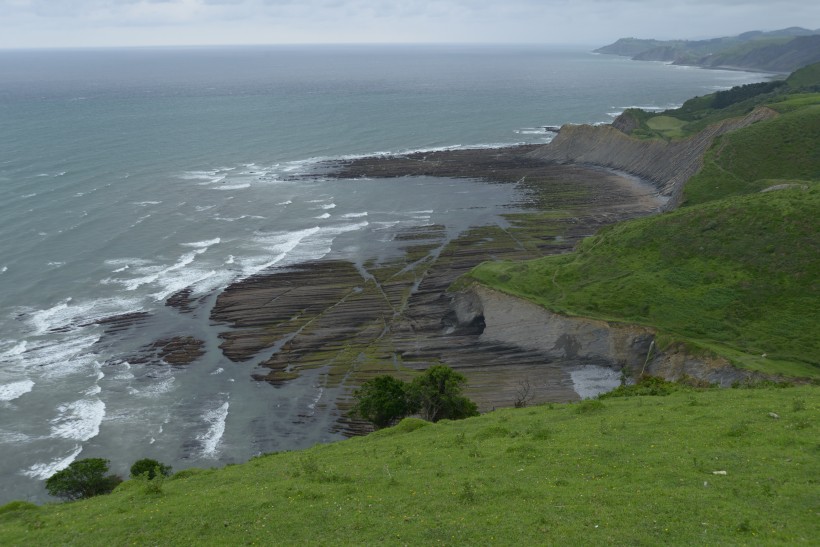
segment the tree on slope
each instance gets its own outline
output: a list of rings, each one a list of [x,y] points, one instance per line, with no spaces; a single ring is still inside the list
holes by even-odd
[[[130,469],[130,478],[137,478],[145,474],[148,480],[152,480],[157,476],[167,477],[171,474],[172,468],[156,460],[148,458],[144,458],[135,462]]]
[[[361,387],[354,392],[356,402],[351,410],[351,414],[369,421],[378,429],[393,425],[399,420],[415,412],[415,409],[407,395],[408,384],[389,375],[383,375],[364,382]]]
[[[423,419],[434,422],[444,419],[461,419],[478,415],[476,404],[461,394],[466,378],[461,374],[444,365],[434,365],[412,381],[408,389],[409,398]]]
[[[92,497],[98,495],[110,493],[123,480],[116,475],[107,475],[109,461],[101,458],[88,458],[73,462],[66,468],[56,473],[46,480],[45,486],[50,495],[68,500],[74,500]]]

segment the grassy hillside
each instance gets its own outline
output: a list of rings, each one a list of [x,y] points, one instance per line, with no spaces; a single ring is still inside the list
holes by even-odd
[[[819,32],[796,27],[770,32],[753,31],[734,36],[695,41],[683,40],[662,41],[650,39],[623,38],[610,45],[594,50],[600,53],[628,56],[636,60],[673,62],[677,64],[708,67],[728,66],[777,72],[787,72],[807,64],[820,61],[820,39]]]
[[[820,94],[793,96],[787,100],[770,105],[776,109],[781,109],[786,113],[775,119],[758,123],[744,129],[723,135],[705,155],[703,169],[688,182],[684,190],[684,205],[690,205],[728,196],[755,192],[776,184],[799,181],[820,181]],[[816,104],[790,109],[802,100]]]
[[[820,319],[820,241],[817,237],[820,206],[820,185],[809,186],[720,200],[658,216],[619,224],[583,241],[575,252],[522,263],[500,262],[482,264],[470,273],[470,278],[514,295],[525,297],[557,312],[653,326],[665,333],[728,357],[738,365],[758,370],[820,378],[820,341],[816,335]]]
[[[678,390],[667,396],[629,397],[498,411],[465,421],[430,424],[412,419],[372,435],[303,451],[264,456],[220,470],[183,471],[163,484],[159,493],[150,493],[140,481],[125,482],[115,493],[83,501],[37,507],[17,502],[0,508],[0,545],[127,545],[353,544],[646,545],[737,544],[810,545],[818,538],[820,460],[817,445],[820,402],[818,387],[785,388]]]
[[[636,138],[656,138],[668,140],[688,137],[701,131],[708,126],[727,119],[743,116],[760,106],[768,106],[782,113],[792,112],[796,110],[820,104],[820,63],[815,63],[796,71],[785,80],[778,80],[738,86],[731,89],[693,98],[687,101],[679,108],[658,113],[632,109],[626,111],[624,115],[634,120],[638,125],[629,133]],[[816,117],[816,112],[806,111],[805,116]]]

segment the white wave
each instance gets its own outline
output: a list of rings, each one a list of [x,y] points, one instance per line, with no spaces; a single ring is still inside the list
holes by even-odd
[[[203,212],[213,208],[217,206],[215,205],[211,205],[207,206],[195,206],[195,210],[198,212]]]
[[[330,218],[331,215],[329,213],[325,213],[323,214],[315,217],[313,218],[320,219],[325,219]]]
[[[49,478],[56,473],[68,467],[76,458],[82,450],[82,445],[76,445],[72,452],[67,456],[50,461],[52,462],[34,464],[21,473],[35,479],[44,480]]]
[[[274,254],[272,259],[268,256],[258,258],[250,258],[242,259],[243,267],[243,275],[248,276],[273,266],[282,261],[305,240],[318,233],[322,230],[317,226],[311,228],[289,232],[283,232],[269,233],[257,232],[252,241],[254,245]]]
[[[80,371],[89,371],[97,368],[96,357],[90,350],[99,339],[97,335],[82,335],[74,337],[65,336],[60,340],[50,341],[41,345],[35,346],[26,351],[22,363],[28,370],[36,370],[39,376],[50,379],[58,379]]]
[[[376,226],[375,230],[384,230],[392,228],[401,223],[401,221],[380,221],[372,223]]]
[[[2,342],[4,346],[10,349],[4,349],[0,354],[0,362],[3,362],[20,355],[24,353],[28,345],[28,341],[4,340]]]
[[[116,269],[111,272],[114,273],[119,273],[124,271],[128,269],[129,267],[129,265],[127,264],[122,267]]]
[[[60,405],[56,408],[60,415],[51,421],[51,432],[53,436],[78,441],[86,441],[98,435],[100,425],[105,415],[105,405],[100,399],[86,399]]]
[[[39,194],[35,193],[29,193],[31,194],[26,194],[21,196],[21,199],[25,199],[37,196]]]
[[[337,204],[333,203],[329,203],[329,204],[322,205],[321,209],[328,210],[335,208]]]
[[[138,217],[138,219],[128,227],[133,228],[137,226],[152,216],[150,213],[145,215]]]
[[[159,280],[160,290],[150,295],[157,300],[164,300],[172,294],[188,287],[200,287],[200,290],[194,291],[197,294],[208,288],[215,288],[213,280],[219,277],[218,271],[214,270],[187,269],[174,276],[165,276]],[[211,283],[206,283],[206,281],[211,281]]]
[[[70,297],[48,309],[28,311],[22,314],[21,319],[33,330],[35,335],[41,335],[56,330],[72,329],[82,325],[86,325],[98,319],[127,312],[142,311],[138,299],[114,298],[107,298],[81,302],[76,302]]]
[[[348,219],[355,218],[359,218],[368,216],[368,212],[359,212],[357,213],[348,213],[344,214],[339,218]]]
[[[160,378],[143,389],[141,391],[134,388],[129,388],[129,393],[133,395],[137,395],[148,398],[153,398],[171,392],[175,387],[175,379],[170,372],[165,376]]]
[[[542,128],[522,128],[512,131],[517,134],[530,135],[539,135],[546,136],[550,134],[545,128],[541,127]]]
[[[162,201],[143,201],[139,202],[134,202],[133,204],[137,206],[143,206],[141,207],[152,205],[157,205],[162,203]]]
[[[224,179],[224,176],[218,174],[218,171],[212,170],[208,171],[190,171],[186,172],[178,177],[184,180],[202,180],[207,181],[206,184],[220,181],[220,180]]]
[[[231,184],[216,186],[212,188],[215,190],[224,191],[242,189],[248,188],[252,185],[249,183],[238,183],[236,184]]]
[[[275,204],[279,206],[289,205],[293,203],[292,200],[287,200],[282,202]]]
[[[178,258],[177,262],[170,266],[164,268],[160,267],[152,267],[141,270],[149,274],[140,277],[121,280],[117,279],[111,280],[103,280],[107,282],[113,281],[121,284],[129,291],[133,291],[144,285],[153,284],[157,282],[162,278],[168,279],[169,274],[182,270],[194,262],[197,256],[205,252],[208,247],[200,247],[191,252],[182,255]],[[206,242],[197,242],[192,245]]]
[[[218,237],[213,239],[194,242],[186,243],[181,243],[181,245],[187,247],[191,247],[200,249],[209,247],[220,243],[222,239]]]
[[[202,455],[206,457],[212,457],[216,456],[217,450],[225,430],[227,417],[229,412],[229,402],[226,402],[216,409],[205,412],[203,416],[204,421],[208,424],[208,430],[204,433],[197,436],[197,440],[202,441]]]
[[[15,400],[23,395],[32,391],[34,385],[35,385],[33,381],[27,379],[10,383],[4,385],[0,385],[0,401],[6,401],[4,402]]]
[[[221,367],[210,373],[210,375],[216,375],[220,374],[224,372],[224,368]]]
[[[138,266],[142,266],[147,265],[152,263],[152,261],[147,259],[136,258],[127,258],[108,259],[103,263],[109,266],[131,265]]]
[[[235,263],[235,259],[234,255],[229,255],[227,259],[225,260],[225,264],[231,264]]]
[[[8,271],[8,267],[6,266],[2,266],[4,267],[0,268],[0,273],[6,273],[4,272]]]

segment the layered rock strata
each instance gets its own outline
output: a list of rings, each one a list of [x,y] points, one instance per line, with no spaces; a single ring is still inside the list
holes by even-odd
[[[670,198],[667,208],[676,207],[681,202],[683,186],[702,166],[704,154],[712,145],[718,136],[750,125],[756,122],[777,117],[778,113],[767,107],[761,105],[742,118],[733,118],[711,125],[697,134],[688,138],[671,141],[652,139],[635,139],[622,131],[630,128],[628,119],[617,120],[613,125],[592,126],[588,125],[566,125],[551,143],[532,151],[530,155],[541,160],[565,163],[592,164],[622,170],[651,181],[662,195]]]

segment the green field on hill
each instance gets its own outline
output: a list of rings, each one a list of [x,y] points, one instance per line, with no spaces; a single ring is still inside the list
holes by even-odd
[[[576,252],[524,262],[487,262],[470,272],[469,278],[502,291],[534,301],[556,312],[652,326],[661,332],[725,356],[738,365],[765,372],[820,378],[820,341],[816,335],[820,319],[818,280],[820,276],[820,243],[817,236],[820,186],[814,185],[726,199],[613,226],[583,241]]]
[[[416,545],[458,544],[655,545],[727,544],[812,545],[820,533],[820,464],[817,425],[820,421],[820,391],[814,386],[743,389],[676,389],[666,396],[636,396],[495,411],[477,418],[432,424],[413,418],[372,435],[301,451],[269,455],[220,470],[185,470],[153,489],[138,481],[127,481],[113,493],[82,501],[38,507],[18,502],[0,508],[0,545],[146,545],[307,544],[330,545],[373,544]]]

